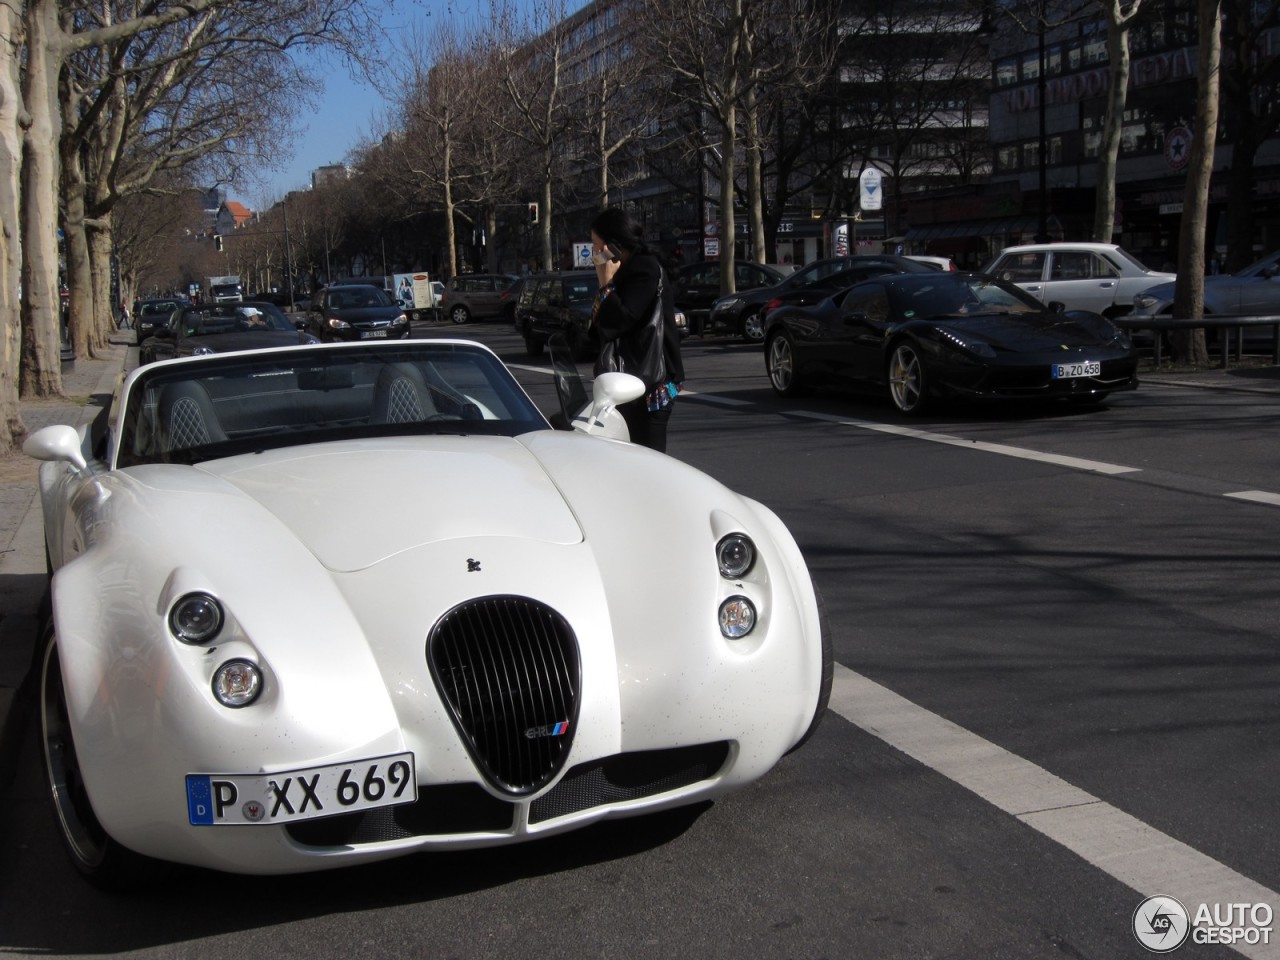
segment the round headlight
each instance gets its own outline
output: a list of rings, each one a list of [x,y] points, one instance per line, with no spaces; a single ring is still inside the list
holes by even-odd
[[[218,668],[213,678],[212,687],[216,699],[225,706],[232,708],[244,707],[252,703],[260,694],[262,687],[262,675],[257,665],[248,660],[239,659],[229,661]]]
[[[183,642],[196,645],[206,643],[218,634],[224,620],[222,608],[216,599],[206,594],[195,593],[184,596],[177,601],[171,610],[169,617],[170,629],[177,638]]]
[[[736,579],[745,575],[753,566],[756,553],[753,542],[743,534],[732,534],[723,538],[717,545],[717,558],[720,574],[727,579]]]
[[[750,633],[756,623],[756,611],[750,600],[742,596],[735,596],[724,601],[721,605],[719,611],[719,621],[721,632],[726,638],[735,639],[743,637]]]

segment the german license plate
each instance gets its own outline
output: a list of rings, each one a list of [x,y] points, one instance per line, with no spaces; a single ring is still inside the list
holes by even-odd
[[[1101,374],[1101,361],[1084,361],[1075,363],[1057,364],[1052,365],[1052,379],[1062,379],[1097,376]]]
[[[388,334],[387,329],[379,329],[375,330],[365,331],[361,333],[361,339],[380,338],[386,338]]]
[[[269,774],[188,774],[185,779],[190,824],[195,825],[239,825],[289,822],[412,802],[418,799],[413,754],[407,752],[378,758]]]

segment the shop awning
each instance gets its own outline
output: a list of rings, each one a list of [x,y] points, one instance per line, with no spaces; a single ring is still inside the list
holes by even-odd
[[[1002,218],[934,224],[908,228],[905,235],[908,242],[915,244],[924,244],[934,240],[957,237],[981,237],[1019,235],[1028,233],[1035,234],[1039,229],[1038,217],[1025,217]],[[1049,225],[1051,233],[1057,224],[1056,218],[1049,217]]]

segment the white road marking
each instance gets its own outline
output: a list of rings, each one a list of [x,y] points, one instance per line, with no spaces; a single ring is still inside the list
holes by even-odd
[[[998,444],[924,431],[902,425],[888,424],[804,411],[789,411],[788,415],[852,426],[857,428],[951,445],[1006,456],[1053,464],[1070,468],[1111,475],[1141,472],[1138,468],[1036,451],[1002,444]]]
[[[1141,896],[1168,895],[1176,898],[1194,915],[1199,904],[1266,903],[1280,914],[1279,894],[1020,757],[918,705],[846,667],[836,663],[830,706],[831,710],[1075,853],[1093,866],[1138,891]],[[1271,944],[1235,944],[1232,949],[1249,958],[1280,958],[1280,939],[1273,936]]]
[[[753,406],[756,402],[732,398],[724,397],[713,394],[705,394],[695,391],[687,389],[683,389],[680,394],[681,397],[697,397],[700,401],[727,406]]]
[[[1280,494],[1263,491],[1253,490],[1249,490],[1225,494],[1226,497],[1259,503],[1280,506]]]
[[[554,370],[550,368],[518,364],[508,364],[508,369],[516,369],[539,374],[554,376]]]

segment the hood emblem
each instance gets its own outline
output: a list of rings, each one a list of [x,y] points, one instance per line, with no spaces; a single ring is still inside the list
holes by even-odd
[[[467,558],[467,572],[481,572],[481,564],[479,560],[471,558]]]
[[[532,727],[525,730],[524,734],[527,739],[537,739],[547,737],[556,737],[564,735],[568,731],[569,723],[566,721],[537,727]]]

